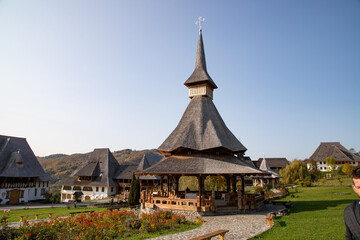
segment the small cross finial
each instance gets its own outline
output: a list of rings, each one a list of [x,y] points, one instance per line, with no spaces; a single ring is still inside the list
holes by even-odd
[[[205,18],[202,18],[200,15],[199,17],[195,24],[199,24],[199,32],[203,31],[202,30],[202,27],[201,26],[202,22],[206,21],[205,20]]]

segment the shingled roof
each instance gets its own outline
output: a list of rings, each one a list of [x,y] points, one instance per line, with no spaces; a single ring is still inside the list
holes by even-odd
[[[117,171],[120,166],[119,164],[112,154],[108,148],[103,148],[101,149],[96,149],[92,152],[88,154],[85,162],[81,165],[67,178],[62,180],[61,183],[63,185],[80,185],[103,186],[118,186],[114,179],[116,175]],[[95,178],[90,183],[85,181],[81,182],[76,180],[81,176],[90,176]]]
[[[289,161],[285,158],[266,158],[267,162],[271,169],[272,168],[285,168],[288,164],[289,166]],[[256,165],[260,168],[262,162],[264,158],[259,158],[257,162],[256,160]]]
[[[261,163],[259,168],[261,169],[259,170],[262,170],[271,174],[270,176],[264,176],[264,178],[281,178],[282,176],[275,172],[271,170],[271,168],[266,158],[263,158],[263,159]]]
[[[328,157],[332,157],[337,161],[360,161],[360,157],[352,153],[340,144],[340,142],[321,142],[317,149],[315,151],[310,158],[314,160],[315,161],[326,161],[327,156]]]
[[[268,175],[267,173],[260,170],[256,168],[251,166],[245,162],[240,160],[235,157],[230,155],[224,156],[218,156],[203,154],[196,154],[194,155],[188,156],[172,155],[163,159],[158,163],[142,171],[140,175],[147,175],[178,174],[192,175],[197,174],[240,174],[249,175],[253,174],[262,175]]]
[[[226,126],[215,106],[211,98],[199,96],[192,98],[179,123],[175,129],[157,150],[164,152],[171,152],[179,148],[184,148],[201,151],[204,150],[218,148],[224,148],[234,153],[243,153],[247,150]]]
[[[27,142],[25,138],[12,137],[8,136],[0,135],[0,177],[38,177],[40,181],[50,181],[51,179],[47,173],[46,174],[35,155]]]
[[[192,74],[187,80],[184,84],[185,85],[189,87],[190,86],[204,83],[208,83],[212,88],[216,89],[217,87],[215,83],[209,75],[207,71],[205,55],[203,40],[202,35],[202,31],[200,31],[199,36],[197,48],[196,61],[195,68]]]

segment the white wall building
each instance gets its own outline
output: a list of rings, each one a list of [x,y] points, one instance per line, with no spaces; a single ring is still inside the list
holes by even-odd
[[[11,204],[24,203],[32,201],[45,199],[45,193],[49,191],[50,177],[45,172],[27,142],[25,138],[12,137],[0,135],[0,204]]]
[[[315,161],[317,165],[318,170],[326,172],[327,171],[331,171],[331,167],[326,164],[326,158],[330,157],[334,158],[336,165],[335,164],[335,169],[347,163],[352,165],[353,166],[359,166],[360,162],[360,157],[352,153],[340,144],[340,142],[321,142],[319,146],[312,155],[309,159]],[[308,169],[312,168],[311,167],[309,161],[307,164]]]

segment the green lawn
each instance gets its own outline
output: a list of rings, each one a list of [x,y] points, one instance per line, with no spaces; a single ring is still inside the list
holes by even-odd
[[[291,210],[290,214],[282,217],[276,217],[273,228],[266,232],[252,239],[317,239],[345,239],[345,227],[343,219],[343,214],[344,208],[358,198],[349,184],[340,186],[322,185],[307,188],[303,187],[298,187],[298,193],[291,192],[290,195],[282,199],[283,200],[293,202],[293,207]],[[351,193],[348,195],[340,195],[344,193]],[[292,193],[295,197],[291,197]]]
[[[11,210],[9,214],[5,215],[11,217],[7,219],[7,222],[17,222],[20,220],[20,216],[25,215],[29,215],[45,213],[53,213],[53,217],[68,216],[69,212],[84,211],[92,210],[96,212],[107,210],[107,208],[89,208],[80,206],[76,208],[72,207],[68,208],[66,207],[46,208],[36,209],[16,210]],[[25,220],[34,220],[36,216],[30,216],[25,218],[23,219]],[[39,218],[48,218],[48,216],[46,215],[40,215]],[[4,215],[0,210],[0,218]]]

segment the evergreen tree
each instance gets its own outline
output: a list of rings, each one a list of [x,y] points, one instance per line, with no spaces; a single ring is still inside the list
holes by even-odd
[[[134,172],[132,177],[130,189],[128,200],[128,204],[130,205],[134,205],[136,204],[135,201],[135,184],[136,180]]]
[[[135,184],[134,189],[135,189],[134,192],[134,205],[135,205],[139,204],[140,196],[140,182],[139,178],[136,178],[135,182],[134,186]]]

